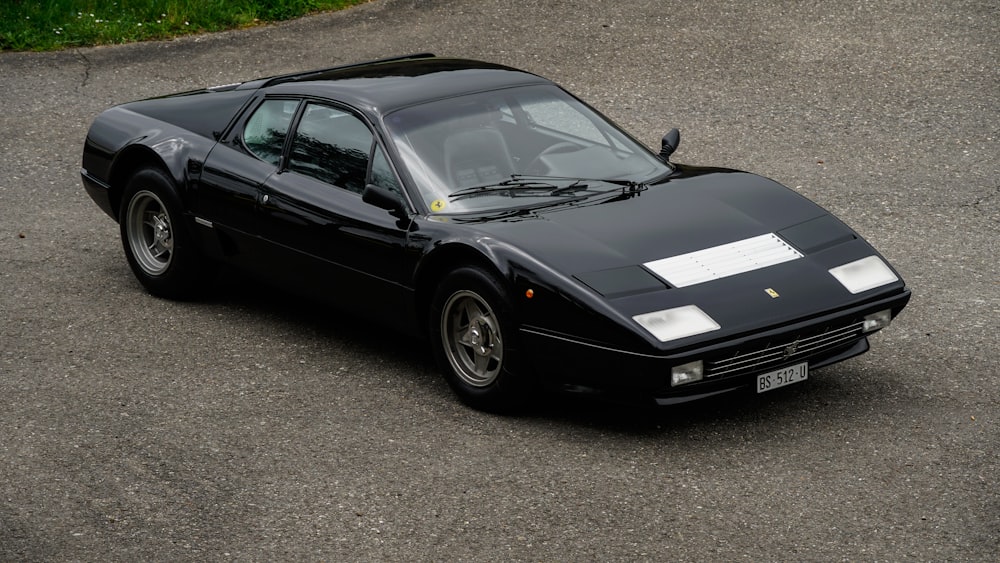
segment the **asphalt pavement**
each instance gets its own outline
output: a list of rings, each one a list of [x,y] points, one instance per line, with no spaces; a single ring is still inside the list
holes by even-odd
[[[169,561],[259,560],[394,561],[988,561],[1000,555],[1000,267],[1000,7],[995,0],[822,1],[430,1],[379,0],[349,10],[251,29],[163,42],[0,56],[0,560]],[[92,117],[115,103],[245,79],[421,51],[495,61],[534,71],[562,83],[653,147],[671,126],[683,131],[675,161],[742,168],[777,179],[833,211],[872,242],[898,268],[915,293],[909,307],[863,356],[810,374],[809,381],[773,393],[711,401],[674,409],[640,410],[556,397],[519,416],[499,417],[468,410],[453,398],[421,347],[393,333],[229,272],[205,300],[180,304],[146,295],[127,269],[115,224],[86,197],[78,177],[82,143]]]

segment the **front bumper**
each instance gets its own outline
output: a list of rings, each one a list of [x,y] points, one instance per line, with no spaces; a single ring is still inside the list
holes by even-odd
[[[597,345],[532,327],[522,327],[520,337],[528,360],[544,383],[569,390],[618,397],[644,396],[664,405],[686,402],[752,386],[758,375],[797,363],[808,362],[810,369],[820,368],[866,352],[870,346],[862,327],[864,316],[889,308],[894,318],[910,299],[910,291],[905,289],[899,293],[850,308],[791,323],[679,350],[675,353],[642,353]],[[704,361],[705,377],[700,381],[671,387],[671,368],[697,360]]]

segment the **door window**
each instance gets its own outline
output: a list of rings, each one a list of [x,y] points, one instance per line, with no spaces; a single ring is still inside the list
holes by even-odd
[[[327,106],[311,103],[306,107],[293,138],[288,166],[291,170],[360,194],[365,186],[369,155],[373,140],[372,134],[364,122],[352,114]]]
[[[371,178],[371,183],[375,185],[395,191],[398,194],[402,195],[402,191],[396,178],[381,147],[376,146],[372,163]]]

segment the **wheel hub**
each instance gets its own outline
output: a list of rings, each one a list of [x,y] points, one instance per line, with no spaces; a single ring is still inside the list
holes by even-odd
[[[493,347],[492,332],[484,319],[480,317],[471,321],[465,335],[464,339],[478,356],[489,356]]]
[[[167,223],[162,214],[153,217],[153,235],[156,246],[170,250],[172,245],[172,241],[169,224]]]

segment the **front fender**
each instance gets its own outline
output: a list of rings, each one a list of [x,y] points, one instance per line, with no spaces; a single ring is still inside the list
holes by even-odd
[[[601,345],[607,345],[636,350],[649,347],[633,327],[633,321],[611,307],[604,298],[574,278],[555,269],[517,246],[485,234],[472,237],[451,236],[432,245],[418,268],[417,276],[425,280],[438,279],[447,274],[447,265],[476,263],[492,268],[506,284],[511,295],[518,324],[524,328]]]

